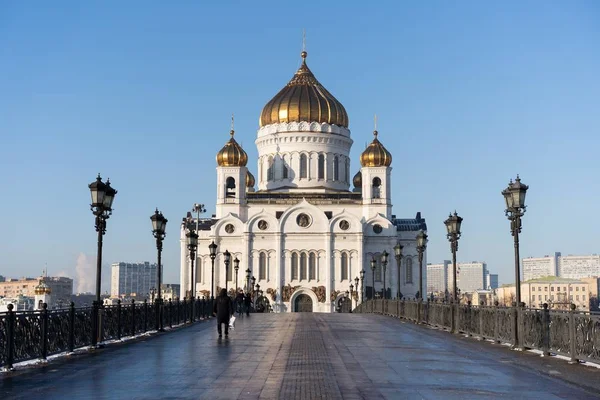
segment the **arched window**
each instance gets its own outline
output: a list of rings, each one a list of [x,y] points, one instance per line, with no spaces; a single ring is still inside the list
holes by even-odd
[[[318,179],[324,179],[325,175],[325,159],[323,154],[319,154],[318,159]]]
[[[333,174],[333,180],[338,181],[339,179],[339,158],[337,155],[334,157]]]
[[[300,257],[300,280],[306,280],[307,278],[307,257],[306,253],[302,253]]]
[[[274,166],[273,157],[271,156],[269,156],[268,160],[267,179],[269,181],[273,181],[274,179]]]
[[[341,260],[341,280],[348,280],[348,256],[346,253],[342,253]]]
[[[266,278],[266,253],[262,252],[261,252],[259,256],[259,280],[265,280]]]
[[[282,179],[288,179],[288,162],[285,156],[282,160]]]
[[[345,182],[350,182],[349,175],[349,159],[347,158],[345,158]]]
[[[303,153],[300,157],[300,178],[307,178],[307,156],[304,154]]]
[[[309,280],[313,280],[316,279],[316,257],[314,253],[311,253],[309,256]]]
[[[292,255],[291,262],[291,280],[297,280],[298,278],[298,255],[297,253],[293,253]]]
[[[226,197],[235,197],[235,187],[236,189],[235,179],[232,177],[228,177],[226,180]]]
[[[378,255],[375,257],[376,261],[375,278],[375,282],[382,282],[382,274],[381,257],[382,256]]]
[[[406,279],[406,283],[412,283],[413,281],[413,262],[412,258],[408,257],[407,257],[405,262],[406,268],[406,275],[405,273]]]
[[[374,177],[372,183],[372,198],[380,198],[381,194],[381,179],[378,177]]]

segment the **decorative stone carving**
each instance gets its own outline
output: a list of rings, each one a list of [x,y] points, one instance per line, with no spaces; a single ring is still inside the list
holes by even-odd
[[[305,228],[309,226],[311,221],[310,217],[306,214],[304,213],[300,213],[302,214],[299,214],[296,220],[297,224],[301,227]]]
[[[326,290],[325,286],[320,286],[316,287],[313,287],[312,289],[316,296],[319,302],[324,303],[325,303],[326,299]]]
[[[333,302],[335,301],[338,296],[340,292],[341,291],[334,290],[336,291],[332,291],[330,297],[330,301]]]
[[[272,288],[267,288],[266,291],[266,293],[270,295],[272,301],[276,301],[277,294],[277,290]]]
[[[283,287],[282,290],[282,301],[287,302],[288,300],[289,302],[292,295],[300,286],[298,286],[292,287],[289,283],[288,285]]]

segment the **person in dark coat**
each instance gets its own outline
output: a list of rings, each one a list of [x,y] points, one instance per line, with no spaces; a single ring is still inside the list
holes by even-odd
[[[239,291],[236,297],[236,305],[235,305],[239,316],[240,315],[241,315],[243,311],[244,297],[244,295],[242,291]]]
[[[230,298],[227,294],[226,289],[222,288],[219,296],[215,299],[215,303],[213,312],[217,315],[217,329],[220,338],[222,335],[222,329],[221,325],[225,323],[225,336],[228,337],[229,324],[229,320],[232,315],[234,311],[232,302]]]
[[[244,298],[244,304],[247,317],[248,316],[250,315],[250,311],[251,299],[249,292],[248,294],[247,292]]]

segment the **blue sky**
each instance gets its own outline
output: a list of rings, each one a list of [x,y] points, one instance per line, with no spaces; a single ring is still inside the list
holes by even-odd
[[[352,170],[359,170],[358,156],[372,136],[374,112],[378,114],[379,138],[392,153],[394,213],[399,217],[413,217],[420,210],[429,225],[428,261],[437,262],[450,257],[443,220],[455,208],[464,219],[458,261],[485,260],[503,283],[513,280],[513,247],[500,192],[517,172],[530,187],[521,240],[521,256],[539,256],[560,250],[565,254],[598,253],[600,228],[597,148],[600,141],[600,51],[600,6],[596,1],[416,2],[194,2],[129,1],[73,2],[0,3],[0,181],[2,188],[0,243],[0,276],[37,276],[47,263],[50,275],[61,272],[75,276],[78,262],[80,271],[91,271],[97,246],[87,186],[100,171],[119,190],[105,238],[104,262],[156,260],[149,216],[158,206],[170,221],[164,252],[165,282],[179,282],[178,223],[195,201],[205,203],[209,214],[215,211],[215,154],[228,138],[231,112],[236,114],[236,137],[249,153],[251,171],[256,174],[255,136],[261,109],[291,77],[299,65],[303,28],[307,33],[308,64],[320,81],[343,103],[348,111],[354,144]]]

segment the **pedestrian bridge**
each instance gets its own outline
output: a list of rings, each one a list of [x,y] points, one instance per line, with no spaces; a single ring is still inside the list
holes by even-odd
[[[564,360],[540,356],[530,352],[511,351],[509,346],[487,342],[378,314],[333,314],[290,313],[286,314],[255,314],[237,319],[235,329],[228,338],[218,339],[215,319],[150,336],[144,336],[127,344],[114,344],[85,354],[59,358],[43,365],[0,374],[0,399],[6,399],[270,399],[484,399],[507,398],[530,399],[596,399],[600,390],[600,370],[582,365],[570,365]]]

